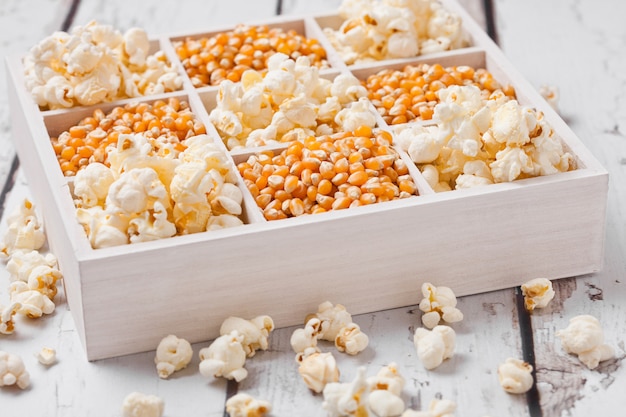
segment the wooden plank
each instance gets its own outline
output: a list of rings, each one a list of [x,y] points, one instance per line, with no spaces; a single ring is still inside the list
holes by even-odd
[[[498,0],[496,4],[499,39],[506,55],[537,89],[544,85],[557,86],[560,92],[559,108],[562,115],[589,149],[610,172],[604,266],[601,272],[555,283],[556,298],[549,309],[532,314],[539,387],[544,417],[568,415],[574,416],[614,414],[623,408],[626,388],[625,346],[623,336],[626,332],[626,280],[626,262],[624,258],[626,251],[626,213],[624,209],[626,172],[624,168],[626,151],[625,128],[626,119],[619,104],[626,93],[625,54],[616,52],[623,49],[618,40],[626,37],[626,32],[619,16],[624,14],[624,5],[620,3],[621,11],[602,3],[590,1],[550,3],[536,0],[524,2]],[[603,325],[606,342],[616,349],[616,358],[600,365],[596,370],[589,370],[574,356],[565,354],[555,333],[567,326],[570,318],[580,314],[590,314],[598,318]],[[518,16],[534,15],[532,26]],[[554,16],[558,16],[559,25],[554,25]],[[581,80],[596,80],[591,84]]]

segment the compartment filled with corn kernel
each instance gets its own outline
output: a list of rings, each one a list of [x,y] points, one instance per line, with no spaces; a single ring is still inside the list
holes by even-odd
[[[251,69],[262,72],[266,72],[268,59],[276,53],[282,53],[294,60],[302,56],[307,57],[312,65],[320,69],[326,69],[331,67],[326,49],[318,39],[322,37],[302,19],[279,23],[254,25],[250,24],[240,24],[229,30],[172,38],[171,42],[175,51],[194,87],[218,86],[223,80],[239,81],[244,72]]]
[[[72,114],[79,121],[68,128],[63,126],[68,114],[47,115],[44,119],[51,133],[62,132],[50,139],[63,174],[69,179],[77,217],[94,249],[148,241],[242,225],[249,222],[250,217],[244,201],[245,188],[237,174],[232,160],[217,137],[208,135],[204,124],[196,114],[187,97],[181,95],[143,102],[133,101],[96,109],[83,109]]]
[[[253,154],[246,158],[240,154],[237,159],[245,159],[238,163],[237,167],[255,201],[267,220],[275,220],[350,208],[412,197],[419,194],[408,164],[392,146],[392,135],[387,131],[363,125],[352,131],[307,138],[303,141],[295,141],[281,151],[267,151]]]

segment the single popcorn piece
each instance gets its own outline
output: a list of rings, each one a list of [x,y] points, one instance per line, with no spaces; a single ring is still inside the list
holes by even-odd
[[[11,256],[14,251],[19,250],[38,250],[45,244],[45,234],[42,225],[37,216],[34,206],[30,200],[26,198],[14,210],[6,219],[8,226],[4,234],[2,242],[0,242],[0,257],[5,259]]]
[[[562,330],[557,331],[556,334],[561,340],[563,348],[567,353],[576,354],[580,360],[590,369],[594,369],[598,366],[600,362],[613,358],[615,353],[611,346],[604,344],[604,334],[598,319],[590,315],[579,315],[570,319],[568,327]]]
[[[30,375],[26,370],[23,362],[20,356],[3,351],[0,351],[0,387],[6,386],[17,385],[19,388],[24,389],[28,388],[30,384]]]
[[[51,268],[56,268],[57,264],[57,259],[53,254],[49,253],[43,255],[37,250],[15,250],[6,264],[6,269],[10,274],[10,280],[27,282],[33,269],[38,266],[47,266]]]
[[[522,394],[527,392],[532,388],[534,381],[532,374],[533,368],[530,364],[521,360],[514,358],[507,358],[505,362],[498,367],[498,376],[500,384],[506,392],[514,394]]]
[[[320,393],[328,383],[334,382],[338,382],[340,373],[334,357],[331,352],[321,353],[315,348],[307,348],[298,359],[300,363],[298,371],[308,388],[316,393]]]
[[[11,302],[20,304],[21,307],[18,309],[18,313],[25,315],[30,318],[38,318],[45,314],[52,314],[55,309],[55,305],[51,299],[48,296],[37,290],[31,289],[28,284],[21,281],[15,281],[10,284],[9,290]]]
[[[122,413],[123,417],[161,417],[163,414],[165,403],[160,397],[154,395],[150,395],[138,392],[132,392],[125,397],[122,406]]]
[[[56,354],[56,350],[52,348],[47,347],[43,347],[36,355],[36,356],[39,362],[44,365],[49,366],[53,365],[56,361],[57,359]]]
[[[115,181],[115,177],[111,169],[99,162],[93,162],[77,172],[74,178],[74,194],[80,201],[80,206],[86,208],[94,207],[98,205],[103,206],[109,191],[110,186]]]
[[[456,403],[450,400],[440,399],[433,399],[430,403],[428,409],[424,411],[417,411],[408,409],[399,417],[454,417],[454,412],[456,409]]]
[[[167,379],[172,374],[176,371],[183,369],[188,365],[191,360],[193,355],[193,351],[190,343],[186,340],[173,335],[168,335],[161,340],[156,350],[156,354],[154,359],[159,377],[163,379]]]
[[[0,333],[7,335],[12,334],[15,329],[14,317],[17,312],[21,309],[22,305],[18,302],[13,302],[5,307],[0,306]]]
[[[246,359],[246,353],[243,347],[244,335],[240,334],[237,330],[233,330],[231,333],[217,337],[209,347],[201,349],[199,353],[200,361],[199,370],[202,375],[206,377],[223,377],[227,379],[233,379],[239,382],[247,377],[248,372],[244,367]]]
[[[323,340],[334,341],[341,330],[343,328],[352,323],[352,316],[343,305],[339,304],[333,305],[329,300],[319,304],[317,313],[312,314],[307,317],[305,321],[308,322],[310,318],[315,317],[321,321],[322,326],[319,338]]]
[[[420,310],[424,312],[422,316],[422,322],[426,328],[432,329],[442,320],[448,323],[460,322],[463,318],[462,312],[456,307],[457,301],[455,294],[449,287],[441,286],[437,287],[427,282],[423,284],[421,289],[423,297],[419,305]]]
[[[56,285],[57,281],[62,280],[62,274],[57,268],[46,265],[38,265],[30,272],[27,283],[29,289],[38,291],[49,298],[52,301],[58,292]]]
[[[380,417],[392,417],[399,416],[405,409],[405,403],[398,395],[386,390],[375,390],[370,392],[367,398],[367,404],[369,408],[373,413],[373,415]]]
[[[292,348],[298,355],[302,354],[306,350],[312,348],[318,352],[317,345],[321,335],[322,323],[319,318],[313,317],[308,319],[304,328],[297,329],[291,334],[290,343]],[[298,356],[297,359],[299,361]]]
[[[524,297],[525,306],[528,311],[532,311],[536,308],[545,308],[555,296],[551,280],[544,278],[536,278],[525,283],[521,286],[521,290]]]
[[[456,335],[454,330],[448,326],[437,325],[431,331],[423,328],[416,328],[414,335],[414,344],[417,350],[418,356],[426,369],[431,370],[441,365],[444,360],[451,358],[454,354],[455,343]]]
[[[400,397],[405,384],[405,378],[399,373],[396,362],[391,363],[382,367],[376,375],[367,378],[367,382],[372,390],[386,390]]]
[[[359,326],[354,323],[350,323],[339,331],[335,339],[335,347],[341,352],[345,352],[351,355],[355,355],[361,352],[368,346],[369,340],[368,336],[362,332]]]
[[[271,412],[272,409],[271,405],[268,401],[256,399],[250,395],[245,393],[238,393],[231,397],[226,402],[226,411],[228,412],[230,417],[262,417]]]
[[[220,328],[220,335],[230,334],[233,330],[237,330],[243,337],[243,347],[247,357],[253,357],[258,349],[267,350],[269,345],[268,340],[270,334],[274,327],[274,323],[270,316],[265,315],[261,315],[248,320],[237,317],[229,317],[225,319]]]

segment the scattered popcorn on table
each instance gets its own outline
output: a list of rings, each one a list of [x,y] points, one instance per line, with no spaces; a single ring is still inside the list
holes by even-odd
[[[20,356],[3,351],[0,351],[0,387],[13,385],[17,385],[19,388],[24,389],[28,388],[30,384],[30,375],[26,370],[23,362]]]
[[[125,397],[122,406],[122,413],[123,417],[160,417],[163,415],[164,407],[164,402],[159,396],[145,394],[138,392],[132,392]]]
[[[343,305],[339,304],[334,305],[329,301],[319,304],[317,313],[308,315],[306,319],[307,322],[314,317],[320,320],[321,324],[319,339],[330,341],[334,341],[339,334],[342,328],[352,323],[352,316]]]
[[[49,253],[43,255],[37,250],[17,250],[13,252],[6,265],[7,272],[9,272],[11,281],[19,281],[28,282],[30,276],[33,269],[39,266],[45,266],[55,269],[57,266],[57,259],[53,254]]]
[[[160,378],[166,379],[175,372],[185,368],[191,360],[193,355],[193,351],[189,342],[185,339],[179,338],[174,335],[168,335],[162,339],[157,347],[154,361]]]
[[[456,335],[455,331],[450,326],[437,325],[431,331],[424,328],[416,328],[414,335],[414,344],[416,348],[419,359],[427,370],[431,370],[441,365],[444,360],[451,358],[454,354]]]
[[[231,333],[234,329],[243,335],[243,347],[247,357],[253,357],[258,349],[267,350],[269,345],[268,339],[270,334],[274,329],[274,323],[270,316],[265,315],[261,315],[248,320],[237,317],[229,317],[225,319],[220,328],[220,335],[225,335]]]
[[[56,350],[52,348],[44,347],[36,354],[37,359],[40,363],[44,365],[49,366],[53,365],[57,360],[56,354]]]
[[[441,286],[437,287],[428,282],[422,284],[421,290],[424,298],[420,302],[419,307],[425,314],[422,315],[422,322],[427,329],[432,329],[442,320],[448,323],[460,322],[463,318],[462,312],[456,307],[457,301],[455,294],[449,287]]]
[[[561,143],[545,120],[542,113],[521,105],[516,100],[507,98],[503,93],[493,93],[488,100],[483,100],[479,89],[474,86],[453,86],[436,91],[440,101],[435,107],[433,119],[437,124],[435,128],[412,124],[398,132],[397,145],[410,154],[411,158],[425,174],[430,186],[437,191],[466,188],[564,172],[575,168],[575,162],[572,155],[564,149]]]
[[[358,99],[366,99],[367,91],[353,75],[348,73],[341,73],[331,81],[319,76],[319,70],[310,64],[308,58],[289,59],[285,54],[277,53],[268,59],[268,72],[264,74],[252,70],[245,72],[240,82],[224,81],[220,84],[216,105],[211,111],[209,117],[229,150],[295,141],[310,136],[335,133],[346,130],[353,126],[366,125],[374,128],[376,119],[367,102]]]
[[[298,371],[304,382],[311,391],[318,393],[322,392],[325,386],[329,383],[338,381],[340,373],[333,355],[331,352],[322,353],[314,347],[310,347],[305,349],[297,359],[300,363]]]
[[[92,105],[124,98],[163,93],[178,90],[182,87],[182,77],[178,75],[176,67],[168,62],[165,53],[161,51],[149,55],[150,45],[146,32],[137,28],[130,29],[124,34],[109,26],[92,21],[85,25],[75,27],[70,33],[58,31],[43,39],[28,52],[23,61],[26,87],[38,105],[43,109],[53,109]]]
[[[272,407],[268,401],[256,399],[245,393],[238,393],[231,397],[226,402],[226,412],[228,412],[230,417],[262,417],[271,412]]]
[[[239,382],[247,377],[248,373],[244,367],[246,359],[246,353],[243,346],[244,336],[236,330],[232,330],[231,333],[223,335],[214,340],[209,347],[201,349],[199,352],[200,361],[199,370],[202,375],[206,377],[222,377]]]
[[[599,320],[590,315],[579,315],[570,319],[568,327],[562,330],[556,331],[556,336],[560,338],[562,343],[563,348],[567,353],[576,354],[582,363],[591,369],[595,369],[601,362],[613,358],[615,353],[613,347],[603,343],[604,341],[604,335]]]
[[[525,306],[528,311],[532,311],[536,308],[545,308],[555,296],[551,280],[544,278],[537,278],[529,281],[520,286],[524,297]]]
[[[13,333],[15,329],[15,325],[14,318],[15,314],[21,309],[22,305],[18,302],[11,302],[8,306],[4,307],[0,304],[0,333],[3,334],[8,335]]]
[[[499,365],[498,370],[498,376],[500,384],[505,391],[514,394],[521,394],[525,393],[531,389],[534,383],[534,380],[532,375],[533,367],[528,363],[518,359],[512,358],[507,358],[505,362]]]
[[[26,198],[22,203],[13,210],[6,218],[6,222],[8,226],[0,243],[0,258],[6,259],[12,255],[14,251],[21,250],[25,251],[41,249],[45,242],[45,235],[42,224],[39,220],[34,206],[30,200]]]
[[[453,401],[441,399],[433,399],[429,405],[428,410],[422,411],[417,411],[408,409],[399,417],[454,417],[454,412],[456,409],[456,405]]]
[[[339,14],[344,20],[339,29],[323,28],[325,34],[347,65],[390,59],[411,57],[465,47],[468,43],[468,39],[463,30],[461,18],[455,14],[447,10],[436,0],[405,2],[390,0],[344,0],[339,9]]]

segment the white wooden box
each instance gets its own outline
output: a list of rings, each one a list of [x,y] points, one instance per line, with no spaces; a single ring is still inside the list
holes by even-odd
[[[36,205],[42,213],[51,251],[59,258],[67,299],[89,361],[154,349],[162,337],[171,332],[192,342],[207,341],[217,336],[220,324],[228,316],[251,317],[260,314],[270,314],[278,327],[296,325],[323,300],[344,304],[353,315],[420,303],[420,285],[426,281],[452,287],[458,296],[479,293],[515,286],[535,277],[561,278],[599,271],[603,260],[608,174],[543,98],[519,75],[491,40],[454,1],[446,0],[445,6],[460,14],[473,41],[470,48],[417,58],[422,61],[484,66],[500,81],[513,83],[520,102],[540,109],[570,152],[575,156],[577,169],[564,173],[465,190],[434,193],[416,173],[420,197],[271,222],[264,221],[249,194],[245,198],[245,226],[97,250],[91,248],[81,225],[76,220],[70,181],[62,175],[48,138],[94,109],[40,111],[24,87],[20,56],[7,58],[10,103],[14,142]],[[207,88],[194,89],[188,81],[182,92],[170,94],[187,98],[199,118],[209,125],[207,107],[215,90]],[[352,71],[357,77],[372,71],[370,67],[403,64],[407,59],[373,65],[345,67],[331,55],[333,71]],[[308,33],[321,33],[318,23],[338,20],[335,15],[299,18]],[[174,60],[171,35],[154,40]],[[285,24],[286,18],[273,23]]]

